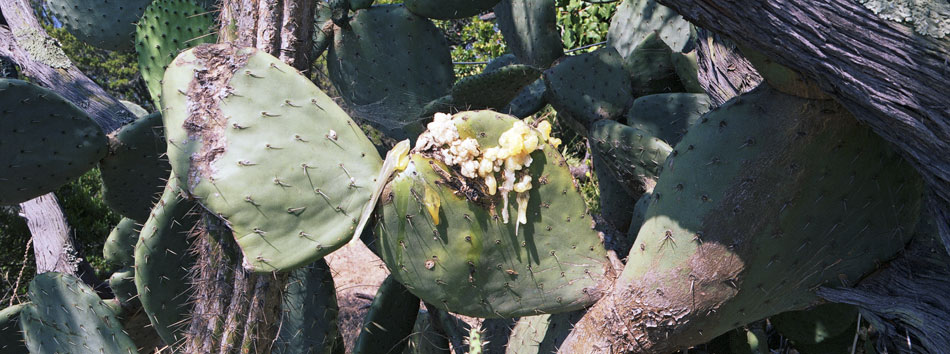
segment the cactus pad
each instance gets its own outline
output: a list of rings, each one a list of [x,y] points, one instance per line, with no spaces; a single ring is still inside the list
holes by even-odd
[[[858,308],[854,305],[835,303],[826,303],[807,310],[786,312],[770,317],[770,321],[776,330],[791,341],[796,349],[805,354],[836,353],[846,353],[850,351],[858,314]],[[843,341],[838,337],[844,337]]]
[[[634,102],[626,117],[627,125],[653,135],[671,145],[677,144],[686,133],[689,127],[700,121],[702,115],[708,112],[712,106],[712,100],[705,94],[673,93],[649,95],[637,98]]]
[[[494,12],[497,17],[496,22],[504,37],[507,47],[519,58],[522,63],[541,69],[549,67],[553,62],[564,54],[560,33],[557,24],[557,11],[555,0],[503,0],[494,7]]]
[[[608,45],[614,47],[624,58],[628,57],[643,40],[654,33],[674,51],[681,52],[691,47],[691,33],[690,24],[681,16],[671,9],[659,4],[654,0],[624,0],[617,9],[611,20],[607,36]]]
[[[528,316],[520,318],[516,324],[509,339],[506,354],[555,354],[563,341],[571,331],[574,325],[583,315],[585,311],[579,310],[570,312],[551,315]]]
[[[630,75],[633,94],[637,97],[658,93],[681,92],[685,90],[674,68],[671,56],[677,52],[672,52],[660,39],[657,35],[653,34],[644,39],[634,51],[624,59],[623,67]]]
[[[166,344],[177,343],[182,336],[178,328],[187,317],[191,309],[191,285],[182,280],[189,278],[189,270],[194,261],[189,249],[191,244],[188,233],[199,219],[194,213],[195,204],[179,197],[178,180],[172,175],[169,179],[162,197],[156,204],[149,218],[143,226],[135,250],[135,285],[143,308],[148,314],[150,322]]]
[[[4,169],[0,181],[0,205],[17,204],[52,191],[69,181],[80,176],[93,167],[107,153],[107,139],[97,124],[87,116],[85,112],[52,91],[23,81],[8,79],[0,79],[0,133],[0,168]]]
[[[312,264],[291,271],[281,303],[281,314],[279,330],[272,351],[279,354],[304,353],[342,353],[343,341],[337,323],[338,308],[334,284],[330,269],[325,260],[318,260]]]
[[[624,300],[636,304],[643,317],[675,312],[678,319],[665,322],[656,330],[671,334],[667,345],[680,347],[701,343],[738,326],[788,310],[804,308],[818,301],[814,289],[823,284],[850,286],[904,248],[919,218],[923,182],[913,169],[878,136],[833,101],[808,100],[786,95],[764,85],[708,113],[676,146],[661,175],[632,252],[618,284],[633,296]]]
[[[227,221],[245,257],[245,268],[255,272],[292,269],[308,264],[342,246],[353,237],[358,222],[375,188],[382,162],[374,146],[347,114],[309,80],[276,58],[252,48],[243,49],[223,44],[199,46],[180,55],[166,73],[164,85],[166,108],[166,133],[169,145],[168,155],[176,175],[205,208]],[[200,69],[208,74],[193,74]],[[229,95],[219,95],[224,89]]]
[[[391,138],[399,140],[414,137],[423,130],[419,116],[424,106],[431,101],[447,94],[455,80],[449,46],[441,31],[429,20],[410,12],[402,5],[379,5],[357,12],[347,27],[337,27],[334,40],[327,57],[329,76],[356,118],[369,121]]]
[[[108,236],[104,244],[103,250],[103,254],[106,261],[125,267],[130,266],[134,264],[134,249],[139,237],[139,232],[136,225],[136,221],[128,218],[123,218]]]
[[[407,9],[418,15],[429,18],[445,20],[469,17],[473,16],[490,9],[497,4],[500,0],[406,0],[404,3]]]
[[[615,49],[607,47],[595,51],[565,58],[543,74],[548,88],[548,99],[557,111],[565,116],[573,129],[585,136],[591,125],[598,120],[615,120],[622,115],[633,98],[630,78],[623,69],[623,60]]]
[[[771,87],[783,93],[800,97],[815,99],[833,99],[820,88],[814,80],[806,77],[792,69],[776,62],[761,52],[750,47],[742,45],[738,45],[742,55],[746,57],[756,70]]]
[[[530,66],[518,64],[512,64],[476,75],[462,78],[452,87],[451,92],[455,106],[466,110],[475,109],[488,109],[501,110],[520,94],[522,89],[537,80],[542,72]]]
[[[24,307],[29,303],[14,305],[0,310],[0,354],[21,354],[28,351],[24,343],[23,336],[20,329],[19,321],[20,313]]]
[[[410,292],[393,277],[389,275],[379,288],[366,316],[353,350],[353,354],[386,353],[402,353],[408,343],[407,338],[413,331],[420,304],[419,299]]]
[[[110,135],[110,153],[99,162],[103,183],[103,198],[108,206],[122,215],[143,223],[147,218],[153,202],[164,186],[164,178],[168,176],[171,168],[165,156],[166,144],[163,134],[161,113],[155,113],[139,118],[123,127],[114,135]]]
[[[47,7],[56,19],[72,34],[81,41],[102,49],[127,51],[133,48],[132,40],[136,22],[138,22],[151,0],[47,0]]]
[[[145,11],[135,30],[135,48],[138,55],[138,65],[156,107],[162,108],[161,96],[162,86],[161,82],[167,67],[182,50],[206,43],[215,43],[216,39],[213,16],[206,9],[191,0],[155,0]]]
[[[652,189],[662,166],[673,149],[665,142],[645,131],[634,128],[612,121],[599,121],[591,129],[590,138],[591,152],[600,157],[611,174],[624,188],[630,195],[637,196]]]
[[[553,147],[558,143],[548,137],[550,125],[543,121],[537,131],[512,117],[489,111],[461,112],[450,118],[437,116],[406,161],[404,170],[395,174],[380,200],[377,229],[380,254],[395,278],[423,300],[445,310],[476,317],[507,317],[574,310],[590,304],[599,297],[598,285],[609,269],[603,247],[564,160]],[[493,165],[489,156],[509,156],[504,169],[495,174],[490,167],[473,177],[472,166],[466,160],[476,154],[472,160]],[[519,161],[531,163],[526,169]]]
[[[51,272],[38,275],[31,281],[28,294],[32,302],[21,310],[20,321],[26,343],[31,353],[71,353],[82,347],[81,352],[112,354],[124,354],[137,353],[136,345],[124,331],[113,310],[102,301],[94,290],[72,275]]]
[[[109,285],[115,295],[115,299],[118,300],[121,306],[130,306],[136,298],[137,291],[134,279],[134,268],[128,267],[113,273],[109,280]]]

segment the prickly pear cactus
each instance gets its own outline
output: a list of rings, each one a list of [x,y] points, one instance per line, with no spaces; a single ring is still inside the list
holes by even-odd
[[[21,332],[19,323],[20,313],[24,307],[28,305],[28,302],[7,307],[0,311],[0,354],[20,354],[28,351],[25,345],[23,336]]]
[[[380,254],[395,278],[423,300],[445,310],[471,316],[493,318],[570,311],[593,303],[599,296],[599,286],[609,268],[603,247],[565,163],[554,147],[560,142],[550,136],[550,125],[543,121],[536,129],[512,117],[489,111],[461,112],[451,117],[438,114],[387,186],[380,201],[377,228]]]
[[[139,231],[135,220],[127,218],[123,218],[108,236],[104,244],[103,251],[103,255],[106,261],[123,266],[131,266],[134,262],[134,249],[139,237]]]
[[[850,286],[903,249],[919,218],[923,183],[915,171],[878,136],[833,101],[810,100],[788,96],[764,85],[733,100],[706,115],[707,120],[693,126],[676,148],[664,167],[629,260],[615,287],[619,290],[587,312],[591,320],[600,317],[609,324],[633,323],[632,333],[649,337],[647,350],[662,352],[705,342],[731,329],[780,312],[803,308],[819,301],[814,290],[823,283]],[[620,328],[590,328],[598,325],[586,317],[577,326],[607,340],[620,335]],[[637,350],[633,343],[619,350]]]
[[[662,166],[673,149],[670,145],[647,132],[612,121],[601,121],[594,124],[591,130],[590,137],[591,153],[601,158],[613,179],[619,182],[630,195],[639,196],[645,192],[653,189]]]
[[[311,353],[342,353],[344,343],[337,324],[338,307],[333,279],[326,261],[320,260],[291,272],[281,303],[281,313],[279,331],[271,352],[280,354]]]
[[[705,93],[705,87],[700,83],[698,75],[699,73],[698,61],[698,50],[694,49],[686,53],[681,53],[675,51],[671,52],[671,61],[675,71],[687,93]]]
[[[553,67],[544,72],[544,79],[547,85],[549,102],[575,131],[585,136],[593,123],[600,120],[616,120],[625,112],[632,99],[630,78],[623,69],[623,60],[614,48],[606,47],[593,52],[568,57],[558,63]]]
[[[430,319],[429,313],[422,308],[416,318],[416,320],[406,348],[402,354],[451,354],[447,335],[440,332]]]
[[[655,33],[644,39],[624,60],[623,67],[631,76],[632,93],[637,97],[660,93],[681,92],[685,90],[673,66],[671,57],[673,53],[665,43]]]
[[[356,341],[353,351],[354,354],[387,353],[402,353],[408,343],[407,338],[412,332],[419,310],[419,298],[415,296],[390,275],[384,281],[378,290],[361,328],[360,334]]]
[[[677,144],[687,132],[688,128],[701,120],[702,115],[708,112],[713,104],[710,98],[705,94],[677,93],[668,93],[643,96],[636,99],[626,116],[626,124],[632,127],[649,133],[671,145]]]
[[[133,48],[132,40],[136,22],[138,22],[151,0],[47,0],[47,7],[56,19],[72,34],[85,43],[104,49],[125,51]]]
[[[497,17],[496,22],[504,37],[507,46],[522,63],[541,69],[549,67],[553,62],[564,54],[563,46],[557,24],[557,11],[555,0],[503,0],[494,7],[494,12]]]
[[[182,50],[206,43],[213,43],[217,41],[212,14],[203,7],[192,0],[155,0],[149,5],[140,19],[135,30],[135,49],[138,54],[138,65],[154,103],[161,110],[162,104],[161,100],[162,86],[161,82],[167,67]]]
[[[429,18],[446,20],[470,17],[490,9],[497,4],[500,0],[406,0],[404,3],[407,9],[418,15]]]
[[[134,277],[135,285],[143,309],[147,312],[150,322],[166,344],[178,343],[181,338],[180,328],[188,317],[191,310],[191,299],[192,287],[184,280],[189,278],[189,270],[194,262],[193,256],[189,250],[191,243],[188,233],[198,220],[195,214],[196,204],[181,198],[177,179],[171,176],[168,180],[164,193],[153,209],[150,216],[143,226],[134,252],[135,256]]]
[[[293,269],[310,263],[341,247],[353,237],[360,218],[374,190],[382,162],[373,145],[346,113],[308,79],[276,58],[254,49],[221,44],[199,46],[180,55],[166,72],[164,83],[165,120],[169,159],[181,186],[205,208],[228,223],[244,255],[245,269],[256,272]]]
[[[551,315],[528,316],[520,318],[514,328],[509,339],[506,354],[555,354],[563,341],[571,331],[574,325],[584,315],[585,311],[579,310],[570,312]]]
[[[419,115],[426,104],[435,99],[446,95],[455,80],[450,52],[447,41],[439,29],[429,20],[412,13],[401,4],[391,5],[378,5],[357,12],[348,25],[336,28],[335,36],[327,57],[329,76],[356,118],[368,121],[392,138],[399,140],[413,138],[423,130]]]
[[[512,64],[489,71],[487,69],[484,73],[463,78],[456,82],[450,91],[454,101],[454,105],[464,110],[483,109],[489,109],[500,110],[510,103],[520,93],[523,88],[537,80],[542,75],[540,71],[530,66],[519,64]]]
[[[135,344],[124,331],[113,310],[102,301],[94,290],[72,275],[51,272],[37,275],[31,282],[28,294],[32,302],[22,309],[20,315],[20,323],[27,346],[31,353],[71,353],[80,352],[114,354],[123,354],[138,353]]]
[[[17,204],[52,191],[69,181],[80,176],[93,167],[107,153],[107,140],[98,125],[82,110],[52,91],[23,81],[11,79],[0,79],[0,135],[0,166],[4,166],[3,174],[0,178],[0,205]]]
[[[691,33],[690,24],[681,16],[671,9],[659,4],[654,0],[624,0],[620,5],[611,20],[607,36],[608,45],[614,47],[624,58],[628,57],[643,40],[654,33],[674,51],[680,52],[691,47]]]
[[[134,302],[137,291],[134,279],[135,270],[131,267],[127,267],[113,273],[108,280],[110,287],[115,295],[115,299],[118,300],[121,306],[131,306]]]
[[[165,157],[166,143],[163,134],[162,117],[159,112],[139,118],[123,127],[116,133],[109,136],[110,151],[99,163],[103,184],[103,199],[111,209],[129,218],[142,222],[147,219],[155,198],[162,190],[164,184],[163,179],[169,175],[171,167]]]

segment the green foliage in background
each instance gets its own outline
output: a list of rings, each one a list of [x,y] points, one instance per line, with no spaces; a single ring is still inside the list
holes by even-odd
[[[558,0],[556,4],[558,8],[558,25],[562,35],[562,40],[565,50],[569,50],[605,41],[610,21],[620,1],[610,3],[594,4],[579,0]]]

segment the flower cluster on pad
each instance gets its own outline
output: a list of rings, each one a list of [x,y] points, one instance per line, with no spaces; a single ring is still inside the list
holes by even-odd
[[[502,213],[503,221],[507,224],[509,217],[507,209],[509,192],[517,192],[518,214],[518,225],[527,223],[526,215],[528,192],[532,187],[532,178],[525,168],[530,166],[533,160],[530,154],[549,145],[556,148],[562,141],[550,136],[551,126],[549,122],[543,121],[533,128],[523,121],[516,121],[511,128],[501,134],[495,147],[481,147],[475,138],[461,138],[450,114],[436,113],[432,122],[427,125],[427,130],[419,136],[414,151],[429,151],[435,154],[435,158],[450,166],[456,166],[461,175],[470,179],[482,179],[489,195],[493,196],[500,193],[503,203]],[[500,173],[500,183],[495,173]]]

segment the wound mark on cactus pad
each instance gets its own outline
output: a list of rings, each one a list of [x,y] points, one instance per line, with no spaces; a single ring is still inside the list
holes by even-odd
[[[187,105],[188,117],[183,124],[190,138],[202,141],[200,153],[192,156],[192,168],[187,177],[190,185],[195,185],[201,177],[211,180],[213,174],[212,165],[220,154],[226,151],[225,131],[228,127],[226,118],[220,108],[221,101],[230,94],[231,88],[227,85],[238,69],[243,68],[253,51],[241,51],[237,46],[202,46],[194,49],[194,55],[200,63],[195,71],[195,79],[190,82],[187,94]],[[225,92],[219,92],[219,87],[227,87]]]

